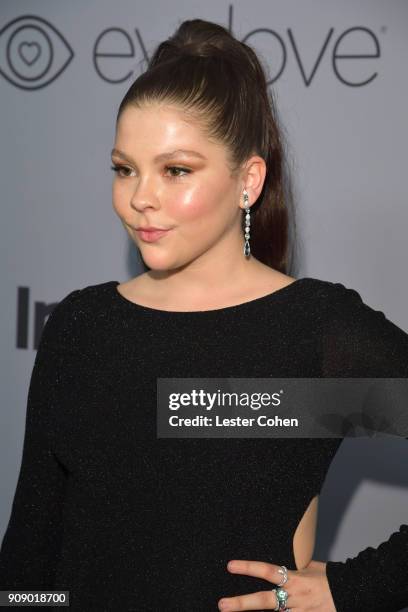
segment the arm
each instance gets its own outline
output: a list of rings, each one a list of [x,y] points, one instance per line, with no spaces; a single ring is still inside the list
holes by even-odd
[[[337,612],[352,612],[357,610],[370,612],[379,611],[395,612],[408,605],[408,525],[402,524],[398,531],[394,532],[387,541],[382,543],[376,548],[368,547],[362,551],[354,558],[347,558],[346,562],[327,561],[326,566],[326,574]]]
[[[408,377],[408,334],[386,318],[383,312],[373,309],[363,302],[357,291],[345,287],[340,282],[333,285],[333,295],[327,320],[328,324],[322,339],[322,371],[324,377],[365,377],[404,378]],[[376,548],[369,546],[353,558],[347,558],[346,562],[328,561],[326,565],[326,573],[335,606],[337,612],[350,612],[359,611],[372,612],[383,610],[395,612],[408,605],[408,524],[404,524],[391,534],[390,538]]]
[[[27,402],[25,430],[21,465],[9,521],[0,550],[0,590],[25,589],[38,590],[52,588],[62,536],[62,509],[67,475],[53,453],[50,441],[50,434],[47,419],[50,410],[58,410],[58,391],[62,369],[62,359],[67,349],[69,305],[80,290],[75,290],[66,296],[52,311],[44,327],[35,359],[30,381]]]

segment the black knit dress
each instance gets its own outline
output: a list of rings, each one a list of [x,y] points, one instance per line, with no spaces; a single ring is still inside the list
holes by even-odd
[[[263,297],[234,306],[208,311],[163,311],[130,302],[117,291],[117,280],[74,290],[57,304],[44,327],[30,382],[22,463],[9,522],[0,551],[0,589],[69,589],[71,611],[173,611],[216,612],[218,599],[274,587],[264,580],[228,572],[226,565],[230,559],[262,560],[296,569],[292,546],[294,532],[312,498],[320,492],[326,473],[343,439],[250,438],[158,438],[156,432],[156,378],[161,377],[408,377],[408,335],[378,311],[367,306],[356,291],[337,283],[306,277]],[[345,562],[328,562],[327,573],[337,612],[396,611],[408,604],[408,524],[395,527],[389,540],[376,549],[371,547]]]

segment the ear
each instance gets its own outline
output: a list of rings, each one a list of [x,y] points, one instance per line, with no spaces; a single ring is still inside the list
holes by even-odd
[[[264,159],[257,155],[250,157],[247,161],[244,168],[243,175],[242,190],[246,189],[249,197],[249,202],[250,206],[256,202],[262,190],[266,175],[266,164]]]

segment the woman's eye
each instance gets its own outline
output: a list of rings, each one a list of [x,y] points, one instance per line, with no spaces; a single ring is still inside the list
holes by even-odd
[[[175,166],[166,166],[165,168],[166,172],[169,171],[171,172],[170,177],[172,179],[176,179],[180,178],[185,175],[179,173],[183,173],[187,174],[191,173],[191,170],[186,168]],[[123,178],[131,176],[132,169],[126,166],[116,165],[112,165],[111,168],[117,175]]]
[[[166,170],[169,170],[179,172],[183,172],[187,174],[188,174],[192,171],[190,169],[174,166],[168,166],[167,165]],[[169,178],[182,178],[180,177],[184,175],[177,174],[173,175]]]
[[[121,177],[125,176],[125,177],[130,175],[128,174],[121,174],[122,171],[130,171],[131,173],[131,169],[125,166],[124,166],[115,165],[111,166],[111,169]]]

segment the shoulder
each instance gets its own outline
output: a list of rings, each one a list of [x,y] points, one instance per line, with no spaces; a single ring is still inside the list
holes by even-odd
[[[323,306],[325,304],[329,307],[335,308],[339,306],[342,311],[346,307],[352,307],[363,303],[361,296],[358,291],[339,282],[313,277],[307,277],[299,279],[304,282],[306,292],[320,301]]]
[[[326,371],[326,375],[336,376],[338,372],[345,372],[348,376],[365,377],[408,377],[408,333],[387,317],[383,311],[372,306],[365,302],[357,289],[339,282],[319,281],[325,305],[321,331],[321,343],[323,354],[323,366]]]
[[[42,343],[47,342],[48,339],[70,335],[73,331],[78,329],[78,325],[90,323],[101,310],[106,311],[106,305],[113,293],[114,286],[118,283],[115,281],[109,281],[107,282],[91,285],[72,290],[57,301],[48,318],[42,333]]]
[[[383,311],[365,302],[360,293],[356,288],[350,287],[338,282],[333,282],[323,281],[327,286],[327,312],[329,324],[346,325],[349,331],[358,330],[362,332],[376,334],[384,334],[408,339],[406,332],[389,319]]]
[[[384,326],[385,321],[394,326],[396,325],[387,318],[384,312],[365,302],[357,289],[353,287],[347,286],[340,282],[331,281],[314,278],[306,278],[309,283],[307,290],[311,297],[315,297],[324,309],[331,323],[343,321],[352,324],[355,326],[363,325],[378,329]]]
[[[106,302],[113,295],[113,290],[117,283],[117,281],[108,281],[102,283],[90,285],[80,288],[71,291],[60,299],[57,303],[52,313],[60,314],[72,311],[73,312],[78,312],[90,307],[95,307]]]

